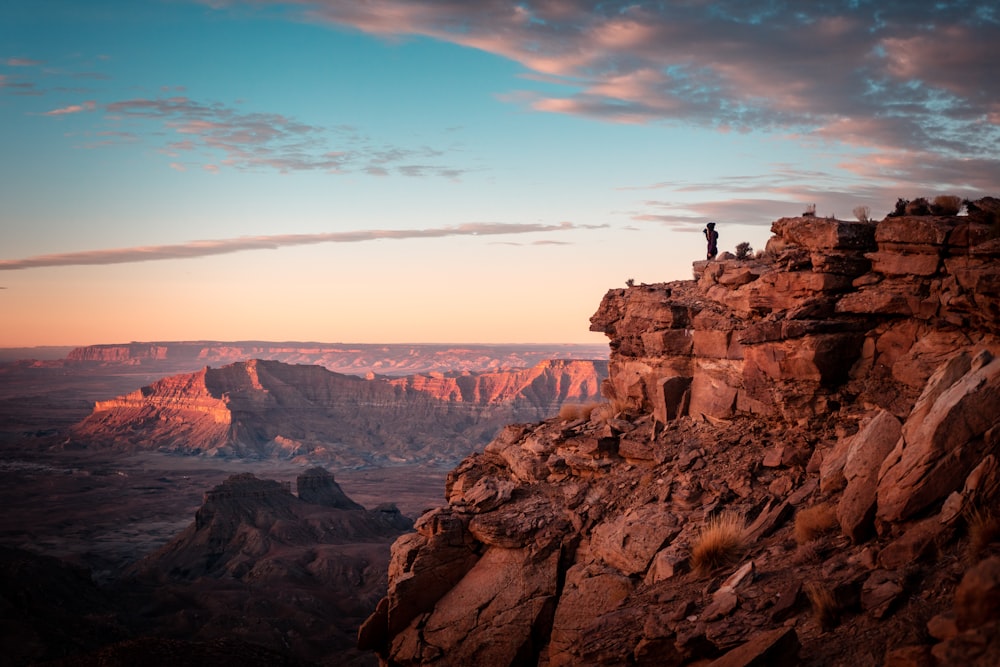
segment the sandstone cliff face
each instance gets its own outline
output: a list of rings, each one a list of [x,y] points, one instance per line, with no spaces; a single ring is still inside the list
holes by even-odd
[[[997,529],[983,533],[1000,496],[1000,248],[992,219],[919,216],[860,223],[806,217],[777,220],[766,253],[754,260],[695,262],[695,280],[611,290],[591,321],[611,339],[610,373],[603,390],[610,403],[582,419],[509,426],[480,453],[467,458],[447,479],[448,505],[425,514],[393,547],[388,594],[360,632],[359,645],[376,650],[384,664],[868,665],[997,664],[1000,647],[990,593],[966,601],[973,587],[996,591],[1000,576],[989,558],[967,575],[975,581],[956,588],[970,564],[999,550]],[[727,534],[714,525],[721,518],[736,526]]]
[[[606,375],[606,362],[573,360],[546,361],[530,369],[485,373],[459,373],[410,376],[401,378],[361,377],[333,373],[320,366],[290,365],[275,361],[253,360],[166,378],[122,397],[96,402],[93,414],[71,430],[72,442],[127,450],[148,449],[184,453],[247,457],[307,458],[353,466],[408,461],[451,464],[487,442],[503,424],[516,420],[539,419],[557,413],[562,402],[593,402]]]

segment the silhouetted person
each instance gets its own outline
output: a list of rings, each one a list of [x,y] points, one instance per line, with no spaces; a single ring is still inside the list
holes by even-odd
[[[715,230],[715,222],[709,222],[703,232],[707,241],[707,259],[711,260],[715,258],[718,252],[717,244],[719,235]]]

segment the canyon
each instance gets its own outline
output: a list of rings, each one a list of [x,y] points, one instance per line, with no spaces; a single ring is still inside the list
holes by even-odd
[[[277,361],[256,359],[169,377],[122,396],[96,402],[91,415],[71,428],[65,447],[110,448],[124,453],[146,448],[166,452],[242,458],[283,458],[353,467],[401,464],[452,465],[490,440],[503,425],[515,421],[534,421],[556,413],[565,402],[588,403],[600,399],[600,385],[607,375],[606,361],[548,360],[529,368],[489,372],[456,372],[398,377],[344,375],[316,365],[292,365]]]
[[[24,362],[1,373],[119,372],[90,403],[45,395],[62,408],[58,429],[20,411],[36,398],[24,390],[0,406],[12,415],[5,435],[27,443],[15,468],[0,471],[0,493],[22,525],[4,519],[0,567],[5,592],[5,632],[30,650],[21,662],[124,664],[156,655],[215,664],[492,665],[840,666],[845,664],[917,667],[1000,664],[1000,269],[1000,200],[988,197],[968,204],[966,215],[892,215],[878,222],[806,216],[776,220],[766,249],[742,260],[728,253],[693,263],[693,279],[610,289],[591,318],[591,330],[606,334],[610,353],[605,374],[569,372],[583,360],[537,361],[522,368],[432,369],[423,358],[414,373],[384,374],[368,363],[352,378],[328,367],[259,355],[209,367],[205,344],[195,343],[169,375],[160,344],[82,348],[74,360]],[[158,507],[159,537],[130,559],[122,549],[103,560],[65,548],[65,533],[85,530],[86,511],[56,515],[18,495],[24,476],[69,507],[85,496],[58,492],[70,482],[83,494],[104,494],[108,523],[134,521],[151,497],[183,497],[183,521]],[[60,532],[61,561],[20,549],[41,537],[43,524]],[[482,432],[457,444],[446,417],[477,410]],[[363,449],[380,424],[398,426],[413,421],[408,436]],[[405,494],[418,470],[436,493]],[[108,565],[97,580],[77,565]]]
[[[314,355],[317,346],[217,344],[209,355],[200,344],[158,343],[91,347],[72,350],[65,359],[21,359],[0,365],[0,501],[7,509],[0,518],[0,645],[15,664],[127,664],[169,655],[178,663],[248,664],[372,664],[373,656],[354,647],[358,627],[385,591],[389,546],[426,508],[441,505],[445,472],[514,419],[534,420],[556,413],[564,401],[594,401],[607,374],[606,347],[597,349],[596,360],[547,358],[593,352],[593,346],[321,346],[323,358]],[[319,361],[364,373],[364,377],[331,371],[321,365],[239,357],[279,349],[297,361]],[[410,375],[375,374],[375,369],[430,369]],[[529,367],[507,367],[536,355],[544,357]],[[464,370],[437,370],[440,363],[456,363]],[[206,359],[227,361],[219,368],[204,366]]]
[[[1000,463],[1000,199],[986,198],[968,204],[968,216],[894,215],[877,222],[798,217],[774,221],[768,247],[755,257],[694,262],[694,279],[609,290],[590,325],[608,336],[611,349],[605,406],[512,426],[448,474],[445,505],[426,512],[393,546],[387,594],[359,632],[359,645],[377,652],[383,665],[845,665],[994,665],[1000,663]]]

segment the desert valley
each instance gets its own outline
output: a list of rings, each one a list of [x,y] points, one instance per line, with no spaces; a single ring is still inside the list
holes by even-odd
[[[692,280],[611,288],[598,303],[590,328],[608,336],[609,349],[564,348],[352,350],[344,357],[331,346],[253,343],[149,343],[76,349],[59,359],[9,362],[0,366],[3,618],[5,652],[18,664],[238,664],[814,666],[857,665],[908,667],[1000,664],[1000,201],[989,197],[966,204],[966,214],[903,205],[880,222],[806,216],[778,219],[763,252],[694,262]]]
[[[442,504],[446,472],[512,421],[534,421],[557,413],[562,402],[595,402],[607,370],[605,346],[419,346],[185,342],[163,342],[38,351],[40,360],[19,349],[0,368],[0,500],[7,509],[0,524],[5,590],[13,591],[4,624],[4,646],[19,665],[63,658],[138,634],[201,640],[236,638],[283,648],[286,659],[341,664],[357,659],[356,630],[385,590],[389,546],[423,511]],[[258,569],[231,576],[235,561],[245,562],[247,533],[268,546],[253,552]],[[213,549],[198,540],[208,534],[235,546],[210,569],[203,564]],[[320,474],[324,491],[310,504],[302,503],[301,475]],[[295,594],[297,608],[262,609],[263,600]],[[229,645],[220,661],[246,662],[248,654]],[[189,539],[184,534],[211,510],[215,518]],[[295,525],[278,536],[272,529],[277,520]],[[99,618],[79,625],[63,613]],[[272,664],[276,654],[266,651],[258,664]],[[179,616],[197,615],[197,631]],[[155,555],[163,547],[174,556]]]

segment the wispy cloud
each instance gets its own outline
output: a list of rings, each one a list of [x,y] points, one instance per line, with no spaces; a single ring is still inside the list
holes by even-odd
[[[43,65],[44,62],[28,58],[14,57],[10,57],[4,61],[7,66],[14,67],[35,67]]]
[[[435,176],[456,180],[464,173],[463,169],[443,163],[445,151],[426,146],[414,148],[374,144],[355,128],[342,126],[328,128],[307,124],[287,115],[262,112],[246,112],[225,104],[200,102],[183,95],[164,98],[139,98],[114,102],[106,106],[110,121],[122,124],[149,121],[157,122],[175,138],[161,147],[160,152],[175,158],[184,150],[187,160],[211,171],[227,168],[245,170],[273,169],[283,173],[301,171],[324,171],[333,173],[360,172],[376,175],[396,174],[413,177]]]
[[[884,2],[776,3],[769,0],[718,0],[714,2],[639,3],[628,0],[595,3],[590,0],[558,0],[528,3],[511,0],[385,0],[351,3],[328,0],[268,0],[301,10],[309,20],[346,26],[381,36],[423,35],[489,52],[522,64],[530,78],[550,83],[542,90],[497,91],[503,98],[542,112],[581,115],[612,122],[686,124],[722,129],[793,132],[802,139],[869,147],[886,156],[936,152],[943,167],[932,174],[909,172],[902,179],[939,178],[929,185],[966,186],[978,172],[963,165],[970,159],[1000,162],[994,147],[1000,143],[1000,80],[994,73],[1000,57],[1000,14],[980,4],[890,0]],[[206,0],[216,7],[267,0]]]
[[[71,105],[64,107],[51,110],[43,113],[43,115],[50,116],[55,116],[75,114],[77,113],[93,111],[96,107],[95,100],[84,101],[82,104]]]
[[[351,243],[383,239],[419,239],[461,236],[486,236],[537,233],[556,233],[595,227],[564,222],[553,225],[526,223],[471,223],[427,229],[369,230],[307,234],[291,234],[194,241],[180,244],[107,249],[43,255],[20,259],[0,260],[0,271],[45,267],[84,265],[105,265],[135,262],[203,257],[245,251],[327,243]]]

